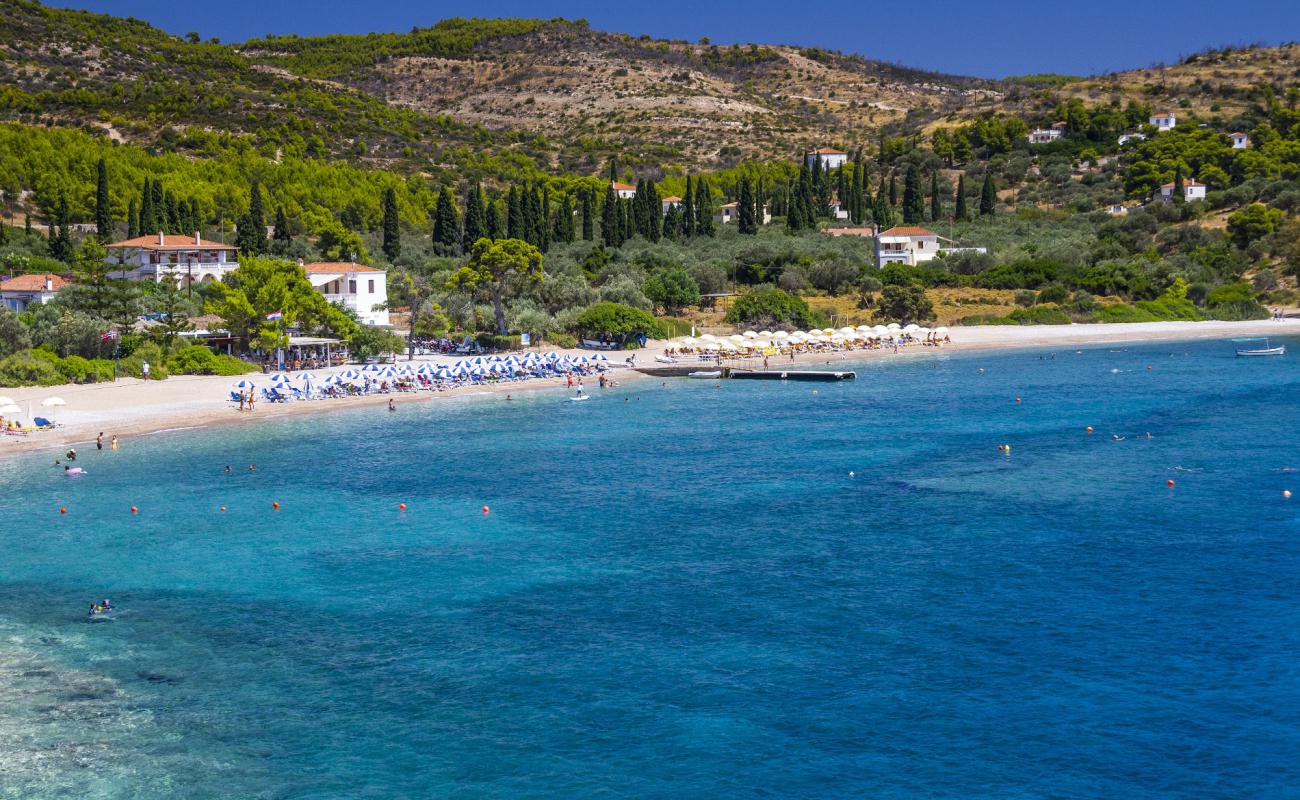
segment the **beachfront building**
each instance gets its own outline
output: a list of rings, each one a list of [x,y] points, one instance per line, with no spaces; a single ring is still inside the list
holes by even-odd
[[[1240,132],[1233,132],[1228,134],[1228,135],[1231,140],[1231,145],[1233,149],[1246,149],[1249,143],[1247,134]]]
[[[300,261],[309,281],[331,303],[340,303],[353,311],[364,324],[374,326],[389,326],[389,315],[386,307],[387,301],[386,270],[349,262],[320,262],[304,263]]]
[[[888,263],[900,263],[912,266],[931,260],[937,256],[940,251],[937,234],[924,228],[897,226],[881,232],[877,238],[880,267]]]
[[[1151,115],[1149,119],[1149,124],[1155,127],[1157,132],[1174,129],[1176,125],[1176,115],[1173,113],[1159,113]]]
[[[815,162],[820,162],[820,167],[824,170],[836,169],[843,166],[847,160],[847,153],[831,148],[823,147],[806,153],[805,162],[810,168]]]
[[[722,205],[718,213],[714,215],[714,221],[719,224],[727,224],[738,223],[739,216],[738,211],[739,206],[738,202],[731,202]],[[770,224],[772,217],[769,206],[765,205],[762,210],[762,215],[759,224],[765,225]]]
[[[611,186],[617,198],[622,199],[633,199],[636,194],[636,186],[623,183],[616,181],[611,181]]]
[[[219,280],[237,268],[236,247],[202,239],[197,231],[194,235],[152,234],[104,245],[109,254],[108,263],[125,279],[161,281],[165,277],[175,278],[182,289],[192,283]]]
[[[16,312],[25,311],[29,306],[47,303],[53,299],[58,292],[70,283],[58,274],[47,273],[41,274],[20,275],[0,282],[0,306]]]
[[[1030,144],[1047,144],[1058,140],[1063,137],[1068,124],[1063,122],[1057,122],[1048,128],[1036,129],[1029,133],[1027,139]]]
[[[1189,202],[1199,200],[1204,200],[1206,195],[1206,186],[1194,180],[1189,180],[1184,183],[1183,191],[1185,200]],[[1156,198],[1167,202],[1173,200],[1176,184],[1174,183],[1168,183],[1161,186],[1159,193]]]

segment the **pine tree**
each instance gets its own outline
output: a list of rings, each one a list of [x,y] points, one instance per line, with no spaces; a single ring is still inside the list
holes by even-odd
[[[943,213],[941,196],[940,194],[938,172],[932,173],[931,190],[930,216],[932,222],[939,222],[942,218]]]
[[[617,247],[621,242],[621,227],[619,217],[618,199],[611,183],[607,188],[605,200],[602,208],[601,231],[603,244],[607,248]]]
[[[523,211],[519,190],[512,184],[507,201],[507,238],[524,239],[525,235]]]
[[[134,197],[129,200],[127,216],[127,239],[135,238],[141,235],[140,228],[140,218],[138,206],[138,202]]]
[[[486,214],[483,204],[483,198],[480,184],[474,183],[467,191],[464,215],[464,225],[462,245],[464,251],[468,252],[476,241],[487,236],[487,221]]]
[[[957,222],[963,222],[967,220],[968,215],[965,192],[964,173],[959,176],[956,192],[954,217]]]
[[[981,194],[980,207],[980,216],[990,216],[994,214],[997,201],[996,186],[991,172],[986,172]]]
[[[738,233],[745,235],[753,235],[757,233],[757,225],[755,219],[754,200],[748,177],[742,177],[739,182],[738,197]]]
[[[398,207],[395,189],[390,186],[384,191],[382,205],[383,212],[382,233],[383,240],[382,250],[391,262],[396,260],[401,252],[401,248]],[[277,223],[276,230],[278,236],[279,228]]]
[[[915,225],[924,222],[924,203],[922,198],[921,179],[919,169],[916,165],[910,165],[905,175],[903,203],[903,222],[907,225]]]
[[[680,224],[682,235],[686,237],[693,237],[696,233],[696,223],[695,200],[692,176],[688,174],[686,180],[686,186],[683,197],[680,218]]]
[[[105,159],[101,157],[97,163],[97,181],[95,215],[97,235],[102,242],[107,242],[112,235],[112,220],[109,193],[107,168]]]
[[[695,207],[695,233],[699,236],[713,237],[716,232],[715,228],[713,200],[711,191],[706,179],[699,176],[696,180]]]
[[[585,241],[594,241],[594,221],[593,217],[594,211],[593,206],[594,200],[593,196],[594,192],[589,188],[580,189],[581,195],[582,239]]]
[[[441,190],[437,199],[434,215],[434,225],[432,235],[432,241],[435,251],[442,255],[453,255],[457,252],[457,248],[460,237],[460,232],[455,205],[455,201],[449,186],[444,185]]]

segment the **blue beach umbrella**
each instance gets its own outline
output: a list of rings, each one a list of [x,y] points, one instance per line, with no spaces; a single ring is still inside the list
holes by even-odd
[[[256,384],[250,380],[245,379],[233,384],[233,387],[239,389],[256,389]]]

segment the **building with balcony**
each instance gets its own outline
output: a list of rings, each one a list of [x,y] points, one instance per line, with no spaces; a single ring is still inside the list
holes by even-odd
[[[374,326],[389,326],[389,314],[386,308],[387,301],[386,270],[349,262],[320,262],[300,263],[311,283],[330,302],[339,303],[352,310],[364,324]]]
[[[19,312],[26,310],[29,306],[47,303],[54,298],[61,289],[69,285],[69,281],[58,274],[39,274],[19,275],[0,282],[0,307]]]
[[[109,254],[108,262],[120,276],[127,279],[160,281],[165,277],[173,278],[182,289],[193,283],[219,280],[238,267],[236,246],[204,240],[197,232],[191,236],[157,233],[104,245]]]

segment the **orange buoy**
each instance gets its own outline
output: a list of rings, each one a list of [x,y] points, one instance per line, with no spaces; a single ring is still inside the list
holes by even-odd
[[[66,514],[67,512],[67,508],[65,507],[60,507],[60,514]]]
[[[482,508],[482,513],[485,514],[489,514],[490,512],[489,506],[485,505]]]
[[[403,510],[403,511],[407,509],[407,505],[404,503],[400,503],[399,506],[399,510]]]
[[[280,505],[277,500],[273,502],[273,507],[275,510],[279,510],[280,506]]]
[[[1086,432],[1089,433],[1093,433],[1094,431],[1091,425],[1086,427]]]
[[[130,511],[133,515],[134,514],[138,513],[138,509],[135,505],[130,507]]]
[[[1289,499],[1292,495],[1291,491],[1289,490],[1283,490],[1282,494],[1284,498],[1288,498]]]
[[[1167,482],[1167,486],[1171,488],[1175,487],[1175,481],[1172,479],[1168,479]]]

